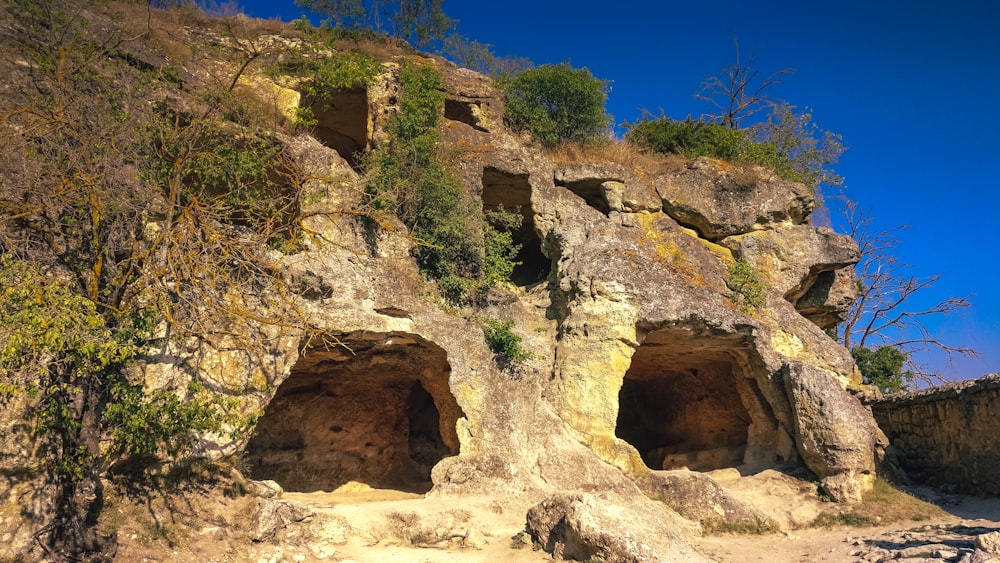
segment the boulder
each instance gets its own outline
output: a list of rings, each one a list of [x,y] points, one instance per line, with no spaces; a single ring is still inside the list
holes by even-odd
[[[727,493],[712,477],[703,473],[681,470],[675,471],[654,471],[636,480],[639,487],[652,499],[661,501],[685,518],[699,522],[708,529],[738,529],[759,532],[771,530],[775,527],[764,514]]]
[[[874,422],[871,413],[855,398],[843,390],[835,380],[813,366],[799,362],[793,362],[783,367],[780,374],[794,414],[795,440],[799,452],[807,467],[820,477],[823,488],[835,500],[845,502],[860,502],[863,492],[873,483],[877,448],[885,448],[887,440]]]
[[[851,267],[830,271],[823,271],[817,275],[814,282],[804,294],[794,302],[795,308],[799,313],[822,329],[826,330],[834,327],[847,319],[847,315],[858,297],[858,279]]]
[[[785,222],[800,224],[806,220],[816,204],[811,190],[802,184],[784,181],[762,168],[732,165],[715,159],[701,157],[691,162],[686,169],[657,177],[656,189],[662,200],[664,211],[681,224],[696,230],[701,237],[714,241],[730,236],[771,227],[775,224]]]
[[[626,500],[621,498],[583,493],[565,493],[551,496],[529,510],[527,514],[527,529],[534,539],[557,560],[601,561],[612,563],[628,563],[644,561],[673,562],[695,562],[710,561],[694,551],[677,531],[685,527],[684,521],[663,506],[652,501],[640,499]]]
[[[860,252],[857,244],[850,236],[837,234],[830,228],[819,228],[803,225],[775,225],[772,229],[747,233],[726,238],[720,244],[730,249],[735,257],[745,259],[759,271],[768,285],[782,293],[787,301],[794,303],[809,291],[820,273],[845,268],[859,262]]]

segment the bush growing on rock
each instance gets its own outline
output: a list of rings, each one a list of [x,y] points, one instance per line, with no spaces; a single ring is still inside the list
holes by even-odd
[[[774,143],[754,140],[751,131],[727,127],[720,123],[688,119],[676,120],[663,116],[653,119],[646,116],[642,120],[624,124],[627,130],[626,139],[640,147],[659,154],[678,154],[688,158],[707,156],[717,158],[731,162],[761,166],[772,170],[785,180],[800,181],[804,179],[786,155],[782,153]]]
[[[488,346],[494,354],[500,367],[507,368],[513,364],[534,358],[532,354],[523,348],[521,337],[513,333],[514,320],[501,321],[488,317],[483,317],[479,321],[484,333]]]
[[[766,304],[764,293],[766,286],[757,270],[747,261],[741,258],[728,266],[728,276],[726,282],[731,292],[730,296],[741,312],[746,313],[754,309],[762,307]]]
[[[481,210],[465,192],[462,184],[438,150],[440,135],[436,128],[443,112],[444,98],[441,92],[441,76],[431,67],[405,64],[400,74],[401,94],[398,111],[387,124],[391,142],[367,154],[363,165],[369,175],[366,190],[367,205],[376,211],[391,212],[408,227],[417,244],[414,252],[419,267],[426,276],[436,281],[444,297],[451,301],[459,301],[480,289],[506,280],[516,265],[517,248],[509,231],[514,228],[512,221],[520,220],[520,214],[498,211],[485,220]]]
[[[533,138],[544,146],[552,147],[564,141],[591,141],[601,136],[608,129],[609,119],[605,110],[607,95],[607,83],[593,76],[587,68],[576,69],[566,64],[544,65],[523,71],[515,77],[505,91],[506,105],[505,121],[513,130],[529,132]]]

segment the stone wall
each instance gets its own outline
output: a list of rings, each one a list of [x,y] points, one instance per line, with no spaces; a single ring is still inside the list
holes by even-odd
[[[871,405],[877,422],[890,441],[896,461],[912,480],[950,490],[983,495],[1000,495],[1000,372],[977,379],[912,392],[891,395],[878,400]]]

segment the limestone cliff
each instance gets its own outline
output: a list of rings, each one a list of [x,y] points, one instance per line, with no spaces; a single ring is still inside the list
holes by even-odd
[[[196,377],[212,387],[248,389],[238,399],[244,412],[260,414],[253,439],[236,441],[205,436],[195,454],[209,457],[246,456],[256,480],[274,479],[287,491],[332,490],[351,481],[443,495],[532,490],[551,492],[611,491],[623,499],[659,499],[687,518],[702,519],[694,504],[720,493],[710,476],[688,474],[734,467],[745,475],[776,467],[808,469],[836,501],[855,502],[870,485],[885,440],[869,412],[847,390],[860,380],[849,353],[823,332],[840,320],[853,297],[850,267],[859,257],[852,240],[809,223],[815,200],[806,186],[782,181],[764,169],[744,168],[705,158],[656,170],[621,162],[557,160],[503,128],[503,97],[487,78],[432,57],[391,48],[380,56],[381,74],[372,86],[331,91],[330,110],[317,114],[314,132],[279,137],[306,193],[300,215],[306,233],[300,251],[276,257],[296,294],[290,297],[314,330],[275,329],[265,359],[220,347],[191,350],[178,343],[147,357],[141,368],[148,390]],[[355,152],[386,141],[385,121],[396,109],[400,63],[406,60],[438,69],[444,79],[445,104],[440,133],[468,195],[484,210],[518,210],[524,219],[514,238],[522,247],[512,284],[491,289],[478,310],[449,306],[418,270],[402,223],[375,230],[354,212],[363,196]],[[532,357],[514,368],[498,366],[475,318],[484,315],[510,321]],[[292,82],[271,79],[251,68],[245,78],[278,116],[291,114],[301,98]],[[738,307],[727,281],[737,259],[753,265],[767,285],[762,307]],[[22,477],[34,474],[17,440],[6,440],[2,470],[13,492],[2,500],[15,505],[32,500]],[[732,499],[711,497],[725,518],[753,518],[754,510]],[[147,60],[158,55],[148,46],[128,52],[122,59]],[[186,29],[191,41],[226,43],[208,32]],[[20,436],[16,418],[4,417],[4,436]],[[11,536],[26,545],[31,534],[15,525]],[[185,80],[205,79],[192,72]]]

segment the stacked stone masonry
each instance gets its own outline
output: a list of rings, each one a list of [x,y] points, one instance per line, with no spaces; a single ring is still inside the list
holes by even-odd
[[[890,395],[874,402],[872,408],[877,422],[891,442],[890,455],[908,477],[916,481],[953,491],[981,495],[1000,496],[1000,372],[977,379],[906,393]]]

